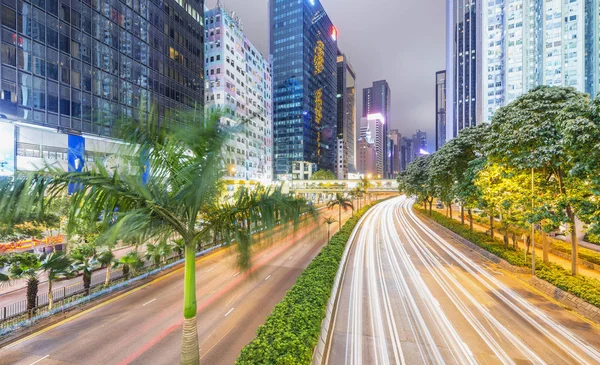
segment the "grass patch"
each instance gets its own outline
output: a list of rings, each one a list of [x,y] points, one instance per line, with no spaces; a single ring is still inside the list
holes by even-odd
[[[236,365],[273,364],[310,364],[315,346],[317,345],[321,330],[321,325],[326,313],[326,309],[345,248],[351,234],[360,218],[372,205],[363,208],[343,225],[342,229],[332,237],[330,241],[320,252],[299,277],[296,283],[286,294],[282,301],[276,305],[264,324],[258,329],[255,339],[243,348],[240,357],[236,360]]]
[[[506,248],[501,240],[494,239],[482,232],[472,231],[466,226],[437,212],[433,212],[430,217],[428,212],[423,209],[415,207],[416,210],[422,213],[438,223],[471,242],[505,260],[514,266],[527,267],[531,267],[531,254],[526,260],[523,250],[510,247]],[[578,297],[595,306],[600,308],[600,280],[580,275],[572,276],[569,271],[553,263],[544,264],[542,260],[536,258],[536,276],[552,284],[561,289]],[[581,254],[579,257],[585,259]]]

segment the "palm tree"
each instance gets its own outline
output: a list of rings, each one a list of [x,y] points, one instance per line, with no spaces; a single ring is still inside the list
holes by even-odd
[[[50,311],[53,307],[53,296],[52,287],[53,281],[73,276],[72,263],[71,259],[63,253],[54,251],[42,257],[40,263],[40,271],[45,272],[48,278],[48,308]]]
[[[364,194],[365,200],[369,195],[369,188],[371,187],[371,183],[369,177],[367,176],[363,176],[360,180],[359,184],[360,188]]]
[[[140,269],[144,266],[142,259],[139,253],[134,251],[130,251],[125,255],[118,260],[118,264],[122,267],[122,271],[124,279],[128,280],[131,274],[135,274]]]
[[[90,291],[92,276],[93,271],[100,266],[95,246],[91,243],[86,243],[77,246],[72,249],[70,254],[73,264],[72,266],[74,270],[82,273],[83,286],[86,294],[89,295]]]
[[[341,193],[336,193],[336,194],[335,198],[328,203],[329,210],[330,209],[331,209],[337,205],[339,209],[339,219],[338,221],[340,231],[341,229],[341,225],[342,221],[341,216],[342,207],[345,211],[349,208],[353,208],[352,200],[346,197]]]
[[[31,317],[36,306],[39,283],[39,275],[41,264],[37,255],[30,253],[19,253],[0,257],[0,268],[4,267],[8,269],[6,274],[0,275],[0,282],[9,283],[14,280],[24,279],[26,282],[26,304],[28,315],[28,317]]]
[[[157,266],[166,264],[166,261],[170,254],[175,251],[174,247],[166,241],[162,241],[157,244],[146,244],[146,252],[145,256],[147,260],[150,260]]]
[[[112,249],[113,249],[112,245],[109,245],[102,250],[97,256],[97,260],[101,267],[106,267],[106,273],[104,287],[108,287],[110,283],[112,272],[112,266],[116,263],[115,256]]]
[[[327,224],[327,230],[328,238],[327,242],[329,243],[330,239],[330,225],[336,222],[338,222],[332,217],[330,216],[325,218],[324,223]]]
[[[113,127],[125,142],[116,156],[119,163],[112,169],[99,162],[81,172],[67,172],[47,166],[44,172],[0,181],[0,221],[11,222],[21,210],[37,207],[39,211],[44,212],[43,196],[57,196],[67,190],[68,185],[77,187],[71,196],[67,231],[73,231],[77,219],[89,222],[98,222],[100,240],[105,242],[128,241],[136,237],[141,241],[163,241],[176,234],[185,243],[184,284],[184,321],[181,346],[181,364],[199,365],[199,348],[196,324],[196,249],[209,240],[215,232],[226,241],[235,238],[239,254],[239,263],[244,269],[250,266],[250,246],[253,239],[250,228],[261,222],[261,228],[272,229],[278,221],[298,223],[301,213],[315,210],[303,201],[281,193],[281,189],[265,189],[234,201],[223,203],[220,179],[224,171],[224,143],[233,132],[220,125],[220,115],[212,114],[203,121],[204,110],[174,115],[169,123],[159,122],[157,113],[150,113],[146,120],[128,120]]]

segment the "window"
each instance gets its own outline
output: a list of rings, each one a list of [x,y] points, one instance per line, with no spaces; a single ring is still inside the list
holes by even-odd
[[[22,70],[30,72],[32,71],[32,59],[30,53],[22,51],[20,48],[17,52],[18,57],[17,58],[17,64],[19,69]]]
[[[16,48],[7,44],[2,44],[1,53],[0,53],[2,61],[3,64],[7,64],[12,66],[16,66]]]
[[[2,15],[1,13],[1,17],[2,25],[3,25],[14,30],[16,29],[16,12],[6,6],[1,6],[0,8]]]
[[[46,64],[44,59],[38,57],[34,57],[33,60],[33,73],[41,76],[46,76]]]
[[[71,43],[69,37],[61,34],[60,37],[60,50],[65,53],[70,54],[70,45]]]
[[[58,111],[58,96],[53,94],[48,94],[47,99],[47,109],[48,111],[57,113]]]

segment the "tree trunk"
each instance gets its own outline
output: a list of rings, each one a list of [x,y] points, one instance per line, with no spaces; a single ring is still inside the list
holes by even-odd
[[[429,203],[429,213],[431,217],[432,215],[432,204],[433,200],[430,200]]]
[[[513,232],[512,236],[513,248],[515,250],[517,250],[518,246],[516,233]]]
[[[449,215],[450,219],[454,219],[453,218],[452,203],[450,203],[452,202],[448,203],[448,207]]]
[[[27,280],[27,303],[28,319],[33,315],[34,309],[36,305],[39,284],[39,280],[36,278],[31,278]]]
[[[91,284],[91,280],[92,272],[87,270],[84,270],[83,273],[83,284],[86,295],[89,295],[90,291]]]
[[[461,216],[461,224],[464,225],[465,223],[464,211],[464,207],[461,203],[460,218]]]
[[[341,229],[342,221],[341,216],[341,212],[342,208],[340,204],[339,206],[339,218],[338,227],[339,227],[338,231],[342,230]]]
[[[569,225],[571,230],[570,235],[571,233],[571,243],[572,245],[571,262],[572,276],[578,275],[578,242],[576,228],[575,216],[572,208],[569,204],[567,207],[567,214],[569,221]]]
[[[129,275],[130,271],[129,265],[125,264],[122,268],[122,273],[125,280],[127,280],[129,279]]]
[[[490,214],[489,220],[490,224],[490,235],[493,240],[494,238],[494,219],[493,214]]]
[[[474,228],[473,225],[473,219],[472,210],[470,209],[468,209],[469,220],[470,224],[470,229],[472,232]]]
[[[507,225],[504,231],[504,235],[503,238],[506,250],[507,248],[508,250],[509,242],[509,228]]]
[[[48,282],[48,310],[52,310],[53,306],[53,299],[52,284],[52,280],[49,279]]]
[[[547,234],[543,228],[542,231],[542,239],[543,257],[543,261],[546,265],[547,264],[549,263],[548,252],[548,239]]]
[[[105,283],[105,287],[108,287],[110,283],[111,275],[111,266],[109,263],[106,268],[106,272]]]
[[[195,276],[195,250],[191,243],[186,243],[184,281],[184,322],[182,334],[180,365],[199,365],[199,344],[197,331],[196,314],[197,310]]]
[[[330,239],[330,226],[328,223],[327,232],[327,236],[328,238],[327,243],[329,243]]]

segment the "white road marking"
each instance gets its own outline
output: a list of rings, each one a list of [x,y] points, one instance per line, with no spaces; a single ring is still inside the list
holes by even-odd
[[[214,270],[214,267],[210,269],[205,271],[207,273],[208,273]]]
[[[232,276],[235,277],[239,275],[241,273],[239,272],[236,273]]]
[[[41,358],[30,364],[31,365],[32,365],[36,364],[49,357],[49,354]]]
[[[231,308],[225,315],[226,318],[234,309],[235,308]]]
[[[288,260],[291,260],[293,256],[290,256]]]
[[[153,299],[143,304],[143,306],[145,306],[157,300],[156,299],[156,298]]]
[[[271,276],[272,275],[268,275],[265,279],[266,282]]]

